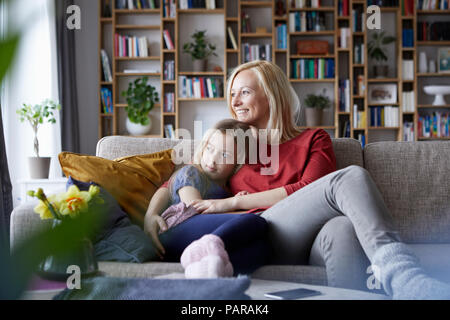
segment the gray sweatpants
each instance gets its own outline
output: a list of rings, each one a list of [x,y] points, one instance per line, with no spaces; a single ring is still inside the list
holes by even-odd
[[[400,241],[399,233],[394,230],[391,217],[380,193],[370,175],[364,168],[355,165],[336,171],[319,179],[297,191],[264,212],[261,216],[269,222],[269,240],[272,246],[272,264],[321,264],[327,266],[327,273],[329,285],[348,287],[361,287],[354,282],[360,281],[368,265],[367,258],[371,259],[376,250],[386,244]],[[361,247],[367,257],[362,253]],[[344,283],[351,281],[355,283]]]

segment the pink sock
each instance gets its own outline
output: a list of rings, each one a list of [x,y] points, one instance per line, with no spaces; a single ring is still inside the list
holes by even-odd
[[[185,270],[185,278],[210,278],[229,277],[233,277],[233,268],[230,262],[225,262],[220,256],[214,255],[210,255],[203,257],[200,261],[194,262],[188,265]]]

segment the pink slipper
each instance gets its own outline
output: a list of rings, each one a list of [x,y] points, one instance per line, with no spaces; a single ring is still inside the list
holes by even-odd
[[[217,255],[221,257],[224,261],[229,261],[228,255],[224,247],[224,244],[221,238],[215,235],[211,234],[207,234],[201,238],[192,242],[192,243],[185,248],[181,256],[180,261],[183,267],[186,268],[190,264],[199,261],[204,257],[208,255]]]
[[[194,278],[209,278],[232,277],[233,275],[233,268],[230,262],[225,262],[220,256],[214,255],[207,255],[199,261],[190,264],[186,267],[185,272],[185,278],[193,279]]]

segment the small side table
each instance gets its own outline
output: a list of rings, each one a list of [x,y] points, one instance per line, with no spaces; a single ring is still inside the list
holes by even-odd
[[[36,191],[38,188],[42,188],[47,195],[60,192],[65,191],[66,184],[68,179],[60,177],[62,178],[38,179],[26,179],[18,180],[18,184],[20,189],[20,196],[19,203],[22,204],[29,201],[33,199],[28,195],[27,196],[27,191],[32,190]]]

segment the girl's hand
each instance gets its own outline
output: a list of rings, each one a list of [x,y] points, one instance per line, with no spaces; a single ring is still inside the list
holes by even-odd
[[[202,214],[209,213],[223,213],[237,210],[236,206],[235,197],[230,197],[232,198],[220,199],[198,200],[194,200],[190,203],[198,212]]]
[[[242,196],[250,194],[248,191],[243,191],[245,190],[241,191],[234,195],[237,196]]]
[[[163,255],[165,254],[165,250],[160,241],[159,242],[159,238],[158,234],[159,230],[165,231],[168,229],[165,221],[161,216],[154,214],[149,217],[144,226],[144,230],[150,237],[152,241],[154,247],[157,253],[161,260],[163,259]]]

